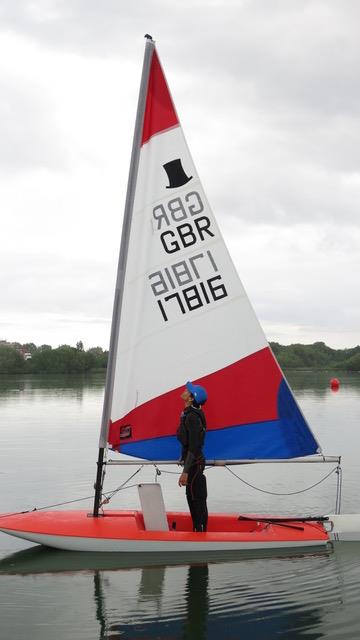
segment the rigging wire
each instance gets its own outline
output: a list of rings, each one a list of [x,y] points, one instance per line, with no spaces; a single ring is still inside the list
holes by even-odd
[[[99,506],[102,508],[103,504],[108,504],[113,497],[121,490],[127,488],[131,488],[128,486],[124,486],[136,475],[141,471],[144,465],[141,465],[134,473],[117,488],[116,489],[111,491],[112,492],[105,492],[101,495],[105,496]],[[137,484],[133,485],[131,486],[137,486],[135,485]]]
[[[80,498],[74,499],[40,507],[35,507],[32,509],[16,512],[5,514],[0,516],[0,520],[11,516],[18,515],[49,509],[56,507],[83,501],[95,498],[93,493],[92,495]],[[120,486],[113,490],[105,492],[101,495],[105,496],[106,500],[102,502],[102,504],[110,501],[115,494],[121,490],[129,489],[138,486],[137,483],[130,485],[126,484],[142,469],[144,465],[140,465],[142,466],[125,481]],[[110,496],[108,500],[107,499],[108,493]]]
[[[254,485],[242,478],[234,472],[226,465],[223,466],[230,473],[244,484],[255,490],[269,495],[280,496],[284,496],[297,495],[308,491],[318,486],[329,478],[332,474],[336,473],[337,477],[337,486],[335,508],[335,513],[338,514],[341,512],[342,488],[342,469],[340,463],[327,474],[317,482],[310,486],[300,490],[292,492],[274,492],[263,489]],[[92,495],[80,498],[74,499],[40,507],[35,507],[29,510],[14,512],[0,516],[0,520],[15,515],[19,515],[29,513],[33,511],[39,511],[91,499],[95,498],[93,493]],[[119,486],[115,489],[102,493],[103,499],[100,505],[108,504],[113,497],[120,491],[138,486],[137,483],[130,485],[126,484],[145,467],[142,465]],[[155,471],[155,482],[157,482],[157,478],[163,473],[180,475],[178,471],[170,471],[158,468],[154,463]],[[206,469],[214,468],[213,466]]]

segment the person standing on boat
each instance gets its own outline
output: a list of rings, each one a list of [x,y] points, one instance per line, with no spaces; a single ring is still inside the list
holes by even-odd
[[[207,401],[207,394],[205,389],[199,385],[194,385],[188,381],[181,396],[185,406],[180,418],[180,423],[177,432],[177,438],[182,446],[182,451],[180,461],[185,466],[179,480],[179,486],[186,486],[186,495],[193,524],[193,530],[197,532],[205,532],[207,528],[208,513],[207,508],[207,489],[206,478],[204,474],[205,462],[203,450],[206,432],[206,419],[201,407]]]

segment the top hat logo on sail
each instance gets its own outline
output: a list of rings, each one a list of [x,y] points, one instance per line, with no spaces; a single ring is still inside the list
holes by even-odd
[[[189,182],[192,178],[192,176],[188,177],[185,172],[182,166],[181,159],[180,158],[173,160],[166,163],[163,166],[168,176],[169,184],[166,188],[171,189],[177,188],[182,186]]]

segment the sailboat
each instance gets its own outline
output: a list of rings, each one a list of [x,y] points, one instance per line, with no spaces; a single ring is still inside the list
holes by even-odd
[[[179,413],[179,396],[188,379],[205,387],[209,396],[206,406],[207,428],[205,451],[207,465],[225,465],[279,461],[339,462],[338,457],[326,457],[305,419],[271,350],[237,273],[209,205],[187,146],[153,39],[147,35],[124,216],[113,312],[93,511],[38,511],[0,516],[0,530],[26,540],[66,550],[133,552],[211,551],[326,546],[329,540],[328,528],[322,518],[243,517],[238,513],[209,514],[208,532],[193,532],[190,514],[166,511],[160,485],[156,483],[138,486],[142,510],[111,510],[106,508],[103,486],[106,469],[118,464],[176,464],[179,458],[179,444],[176,438]]]

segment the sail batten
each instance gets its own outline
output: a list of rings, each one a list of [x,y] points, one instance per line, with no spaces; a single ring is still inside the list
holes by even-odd
[[[146,93],[137,169],[133,178],[133,200],[122,295],[121,318],[114,354],[114,375],[108,441],[113,449],[134,457],[162,460],[177,459],[179,447],[175,436],[181,405],[180,394],[186,380],[191,379],[207,388],[209,399],[206,406],[208,429],[205,451],[207,459],[283,459],[316,454],[321,449],[300,411],[270,348],[234,266],[208,202],[189,151],[156,50],[153,44]]]

